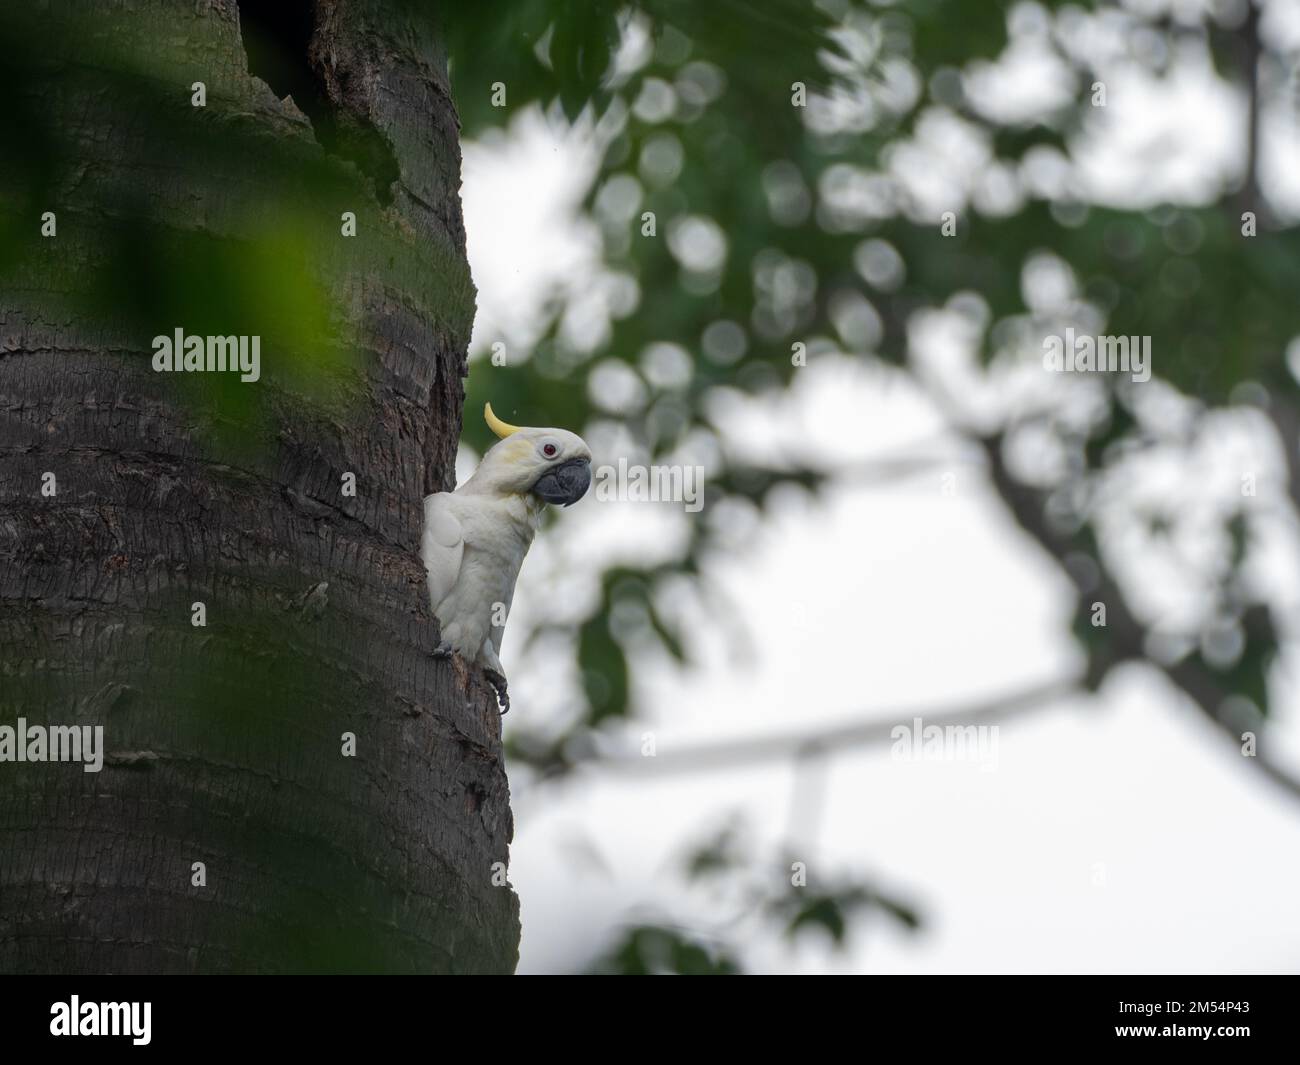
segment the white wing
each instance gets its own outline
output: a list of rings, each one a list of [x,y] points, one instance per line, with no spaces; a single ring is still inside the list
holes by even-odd
[[[452,493],[435,493],[424,498],[424,521],[421,550],[422,558],[426,567],[432,607],[434,611],[455,585],[460,573],[464,551],[464,539],[461,525],[451,506]]]

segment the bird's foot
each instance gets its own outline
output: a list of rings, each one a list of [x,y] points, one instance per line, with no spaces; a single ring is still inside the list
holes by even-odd
[[[503,717],[510,709],[510,703],[506,678],[501,673],[486,667],[483,671],[485,677],[493,687],[500,707],[500,713]]]
[[[432,658],[439,659],[450,659],[453,654],[453,649],[451,645],[448,641],[443,641],[430,653]]]

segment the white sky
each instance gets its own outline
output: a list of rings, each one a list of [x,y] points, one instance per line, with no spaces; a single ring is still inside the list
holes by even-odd
[[[907,762],[891,759],[888,745],[840,752],[829,759],[820,822],[807,855],[809,881],[856,869],[920,908],[927,923],[915,936],[880,918],[859,924],[849,951],[837,954],[810,940],[797,949],[743,923],[746,966],[772,972],[1231,972],[1300,970],[1300,802],[1285,798],[1151,671],[1131,667],[1112,675],[1099,698],[1069,700],[1001,726],[996,770],[961,761]],[[1070,598],[1060,571],[1014,526],[972,465],[952,457],[906,481],[836,487],[817,503],[794,503],[749,530],[738,524],[736,549],[709,569],[730,596],[735,618],[703,617],[693,648],[703,664],[685,673],[653,660],[638,671],[637,701],[645,713],[627,739],[633,750],[644,727],[654,729],[659,754],[704,741],[827,724],[873,713],[892,722],[963,705],[1065,675],[1078,664],[1068,633]],[[606,944],[629,915],[669,916],[700,932],[721,926],[733,911],[726,901],[683,892],[669,856],[738,808],[748,812],[773,876],[788,875],[775,860],[790,817],[791,766],[778,762],[752,768],[662,776],[589,770],[563,785],[530,786],[517,768],[511,772],[517,828],[510,874],[522,904],[521,972],[572,971]],[[596,232],[572,218],[592,157],[578,138],[559,134],[535,113],[518,118],[505,138],[466,146],[463,191],[470,257],[480,294],[474,349],[504,334],[515,352],[527,349],[542,294],[558,291],[590,300]],[[732,438],[758,445],[807,439],[812,452],[895,457],[916,441],[934,442],[939,421],[917,389],[866,363],[834,358],[808,367],[787,400],[759,412],[736,403],[723,413]],[[1146,186],[1175,196],[1234,163],[1233,100],[1201,74],[1186,92],[1119,79],[1124,110],[1112,102],[1115,134],[1101,134],[1084,175],[1094,193],[1144,139],[1194,146],[1141,174]],[[586,501],[543,532],[523,570],[515,620],[558,615],[593,592],[587,552],[644,554],[672,541],[674,521],[659,505]],[[516,630],[503,649],[515,706],[505,728],[565,717],[566,677],[539,654],[524,654]],[[1300,207],[1300,177],[1276,161],[1297,146],[1295,118],[1276,115],[1263,168],[1279,203]],[[1291,700],[1277,741],[1300,766],[1300,719]],[[738,656],[723,634],[737,620],[749,635],[750,656]],[[1275,574],[1295,574],[1293,528]],[[596,459],[617,460],[617,441],[604,441]],[[955,473],[955,492],[940,491],[943,472]],[[479,360],[472,373],[501,373]]]

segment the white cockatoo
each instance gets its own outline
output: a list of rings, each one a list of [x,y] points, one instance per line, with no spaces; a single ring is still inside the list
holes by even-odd
[[[569,506],[586,494],[591,482],[591,451],[580,436],[559,428],[514,427],[496,417],[489,402],[485,407],[486,422],[501,440],[487,451],[472,477],[452,493],[434,493],[425,498],[422,549],[433,610],[441,625],[440,655],[460,654],[469,664],[480,666],[496,690],[504,712],[509,709],[508,691],[499,653],[519,571],[548,503]]]

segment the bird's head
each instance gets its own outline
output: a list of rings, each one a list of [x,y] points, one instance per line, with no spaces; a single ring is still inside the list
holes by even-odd
[[[486,453],[475,476],[485,478],[496,491],[521,495],[532,495],[544,502],[568,506],[578,501],[587,491],[591,482],[591,451],[581,437],[563,429],[512,426],[496,417],[489,402],[485,407],[485,418],[490,428],[501,440]]]

